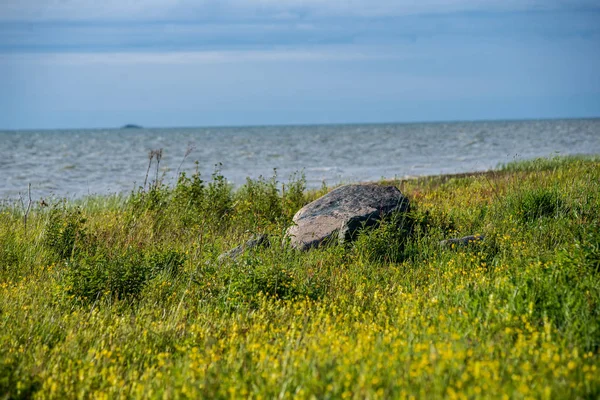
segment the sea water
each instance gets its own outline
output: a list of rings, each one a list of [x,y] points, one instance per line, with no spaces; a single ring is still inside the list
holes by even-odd
[[[279,126],[127,129],[0,131],[0,199],[14,199],[26,194],[30,183],[32,198],[63,197],[74,198],[96,194],[128,193],[143,185],[147,175],[150,151],[162,149],[162,157],[157,172],[155,158],[148,174],[148,182],[158,178],[170,185],[175,184],[177,173],[199,171],[206,180],[217,169],[235,186],[243,185],[247,178],[272,177],[276,172],[278,181],[285,183],[294,172],[304,174],[308,188],[334,184],[414,176],[487,170],[512,161],[559,155],[600,153],[600,119],[497,121],[477,122]]]

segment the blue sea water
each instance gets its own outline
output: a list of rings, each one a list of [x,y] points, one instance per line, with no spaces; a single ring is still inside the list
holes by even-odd
[[[52,196],[73,198],[94,194],[126,193],[143,184],[148,166],[148,151],[163,148],[163,155],[158,173],[166,183],[174,184],[177,171],[195,171],[196,164],[203,175],[208,179],[220,162],[223,175],[234,185],[242,185],[247,178],[272,177],[276,168],[278,180],[285,182],[294,171],[304,173],[308,187],[374,180],[389,178],[486,170],[513,161],[545,156],[600,153],[600,119],[547,120],[391,124],[191,128],[117,129],[20,131],[0,131],[0,199],[15,199],[31,185],[32,196],[36,199]],[[153,164],[149,179],[154,179],[156,174]]]

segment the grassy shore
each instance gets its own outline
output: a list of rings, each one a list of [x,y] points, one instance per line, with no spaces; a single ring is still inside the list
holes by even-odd
[[[282,184],[273,179],[252,181],[234,192],[218,172],[204,182],[199,175],[183,176],[172,189],[155,183],[126,197],[96,197],[74,202],[53,201],[0,209],[0,398],[413,398],[599,398],[600,386],[600,158],[558,158],[515,163],[490,173],[392,182],[409,197],[413,211],[401,217],[402,229],[389,222],[362,233],[354,244],[299,253],[279,245],[295,211],[327,190],[307,192],[301,176]],[[274,246],[246,253],[236,261],[217,262],[218,255],[257,233],[270,233]],[[483,233],[485,240],[463,247],[439,246],[440,239]]]

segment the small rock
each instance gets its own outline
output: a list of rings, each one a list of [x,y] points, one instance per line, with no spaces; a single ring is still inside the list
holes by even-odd
[[[293,248],[304,251],[322,244],[331,240],[341,243],[352,240],[357,230],[364,226],[368,226],[388,217],[394,212],[405,212],[409,210],[409,200],[394,186],[384,186],[373,184],[354,184],[340,187],[300,209],[293,218],[294,225],[287,229],[286,236],[290,238],[290,243]]]
[[[458,246],[465,246],[476,242],[481,241],[486,237],[483,235],[469,235],[471,236],[467,236],[460,238],[453,238],[445,240],[440,241],[440,245],[445,246],[457,245]]]
[[[252,249],[258,247],[269,247],[270,243],[268,235],[264,234],[260,234],[252,236],[252,238],[243,244],[236,247],[220,255],[217,260],[221,262],[227,259],[236,260],[246,249]]]

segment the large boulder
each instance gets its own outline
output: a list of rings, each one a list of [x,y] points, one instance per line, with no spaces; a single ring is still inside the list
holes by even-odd
[[[342,243],[351,240],[358,228],[371,225],[395,212],[406,212],[409,208],[409,201],[396,187],[371,184],[354,184],[340,187],[303,207],[295,215],[293,219],[294,225],[287,230],[287,235],[290,239],[292,247],[301,250],[306,250],[317,247],[326,242],[336,241]]]

